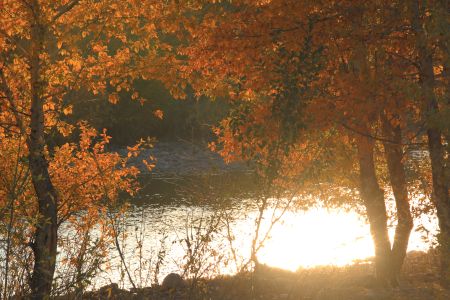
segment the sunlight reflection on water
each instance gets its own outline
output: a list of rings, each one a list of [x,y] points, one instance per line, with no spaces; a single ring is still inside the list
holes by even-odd
[[[374,255],[369,226],[361,216],[355,212],[335,209],[315,208],[305,211],[287,211],[281,222],[276,224],[272,229],[270,237],[264,244],[257,255],[260,262],[271,266],[294,271],[300,268],[324,265],[342,266],[358,260],[364,260]],[[125,220],[125,230],[128,236],[123,245],[127,263],[134,279],[140,286],[150,286],[150,276],[148,272],[144,277],[138,271],[143,261],[149,263],[144,267],[149,269],[154,265],[157,254],[163,244],[166,250],[159,276],[159,281],[170,272],[183,273],[183,265],[186,261],[186,245],[183,241],[188,234],[195,234],[195,230],[189,231],[186,225],[194,219],[206,219],[214,215],[214,209],[208,205],[198,206],[182,204],[178,201],[164,204],[144,201],[131,206]],[[230,229],[234,237],[233,246],[240,264],[249,258],[257,211],[255,208],[246,211],[237,204],[227,211],[233,218],[230,223]],[[206,251],[205,263],[215,264],[221,253],[225,256],[218,264],[205,272],[204,276],[235,273],[239,268],[235,263],[229,260],[232,255],[225,228],[221,228],[219,232],[213,236],[210,246],[218,252],[215,257],[207,257],[213,254]],[[425,216],[420,220],[415,220],[415,228],[412,233],[408,250],[426,251],[433,241],[425,239],[426,233],[416,230],[419,223],[423,225],[433,234],[438,230],[435,216]],[[125,287],[130,287],[128,280],[120,270],[120,262],[116,251],[112,249],[108,268],[102,276],[94,281],[97,287],[110,282],[123,282]],[[270,225],[270,210],[261,224],[261,233],[265,233]],[[143,235],[143,247],[141,257],[138,252],[138,233]],[[392,240],[395,228],[391,227],[389,232]],[[242,203],[252,199],[241,199]],[[148,195],[154,198],[156,194]]]
[[[300,268],[324,265],[331,265],[340,266],[350,264],[356,260],[363,260],[374,255],[374,251],[368,224],[357,213],[344,211],[317,208],[299,212],[286,212],[283,221],[273,227],[270,237],[258,253],[258,258],[260,262],[271,266],[294,271]],[[160,279],[171,272],[182,273],[182,266],[186,249],[183,243],[176,242],[185,238],[186,232],[185,224],[187,215],[196,216],[206,216],[213,212],[201,208],[184,206],[180,207],[171,206],[163,209],[150,206],[145,206],[140,212],[129,217],[129,236],[133,235],[134,228],[131,224],[139,221],[138,215],[144,215],[145,228],[144,252],[149,256],[154,254],[160,246],[159,242],[163,236],[167,235],[166,243],[167,247],[166,258],[160,274]],[[238,256],[242,261],[249,257],[254,224],[258,212],[252,211],[237,219],[231,224],[231,229],[235,237],[233,244]],[[409,251],[413,250],[426,251],[430,246],[430,241],[424,241],[423,232],[413,230],[410,240]],[[126,250],[130,264],[130,269],[137,269],[136,242],[129,238],[126,244]],[[229,253],[229,244],[225,236],[219,234],[213,237],[212,247],[223,253]],[[237,270],[233,264],[218,264],[218,269],[212,269],[203,275],[232,274]],[[114,282],[121,281],[118,269],[110,269],[109,279]],[[270,222],[265,218],[261,228],[261,232],[266,232]],[[437,224],[432,222],[427,227],[435,232]],[[394,232],[394,228],[390,228],[391,239]],[[116,257],[112,262],[120,263]],[[209,257],[212,264],[215,258]]]
[[[374,255],[373,243],[371,239],[369,226],[357,213],[323,209],[314,209],[306,212],[296,213],[289,212],[285,215],[284,224],[276,225],[272,232],[272,238],[263,249],[259,255],[261,262],[277,267],[294,271],[301,267],[310,267],[322,265],[331,265],[340,266],[349,264],[357,260],[362,260]],[[426,251],[431,243],[424,241],[422,232],[413,231],[411,237],[408,250]],[[390,236],[392,240],[396,228],[390,228]]]

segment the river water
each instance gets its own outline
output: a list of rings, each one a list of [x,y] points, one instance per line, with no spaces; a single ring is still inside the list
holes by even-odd
[[[261,188],[248,174],[231,174],[215,176],[182,178],[159,178],[141,177],[143,188],[136,199],[128,199],[130,207],[122,222],[120,242],[130,276],[137,286],[150,286],[155,277],[159,280],[169,273],[174,272],[188,276],[212,276],[220,274],[232,274],[240,270],[248,259],[255,231],[255,221],[259,214],[254,202]],[[320,207],[313,207],[307,210],[288,210],[273,227],[257,254],[259,262],[272,266],[294,271],[298,269],[326,265],[340,266],[366,260],[374,254],[369,228],[363,216],[351,210],[331,209]],[[416,220],[408,250],[427,251],[434,241],[433,235],[438,230],[435,215],[428,215]],[[95,280],[97,286],[113,282],[123,282],[124,287],[131,287],[130,281],[115,249],[111,249],[110,257],[103,271]],[[282,210],[271,207],[267,210],[263,217],[259,236],[264,236],[270,226],[273,214],[277,217]],[[393,225],[390,231],[392,237],[394,230]]]

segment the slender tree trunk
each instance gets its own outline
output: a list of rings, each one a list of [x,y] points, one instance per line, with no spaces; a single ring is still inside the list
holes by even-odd
[[[440,245],[441,257],[442,284],[450,286],[450,210],[449,187],[445,172],[445,150],[442,141],[442,132],[437,126],[429,122],[434,115],[439,112],[439,108],[434,89],[435,87],[435,80],[433,68],[433,53],[428,44],[428,39],[424,27],[423,18],[425,11],[424,2],[421,7],[418,0],[410,1],[411,21],[412,27],[414,31],[416,40],[416,46],[418,54],[418,60],[419,82],[422,94],[424,107],[424,116],[427,123],[427,128],[428,146],[430,155],[433,187],[433,192],[432,199],[436,207],[440,230],[438,240]]]
[[[392,248],[392,271],[395,277],[398,277],[401,271],[406,254],[410,235],[413,227],[413,220],[410,209],[407,187],[405,169],[403,162],[402,162],[404,153],[401,145],[402,139],[401,129],[399,126],[393,127],[383,114],[381,117],[383,135],[395,143],[384,142],[385,155],[389,173],[390,180],[396,204],[398,224],[396,228],[394,240]]]
[[[428,141],[428,145],[430,153],[432,171],[433,193],[432,198],[436,207],[440,230],[438,240],[440,245],[442,280],[445,286],[450,286],[450,207],[448,189],[448,183],[446,180],[444,164],[444,148],[442,144],[441,135],[439,131],[435,129],[427,129]]]
[[[443,37],[440,42],[440,47],[443,54],[443,70],[442,74],[444,90],[444,99],[443,104],[446,109],[450,111],[450,31],[446,31],[446,33]],[[447,182],[450,181],[450,126],[444,127],[443,130],[443,135],[445,139],[446,143],[445,149],[447,158],[445,164],[446,170]],[[444,22],[442,26],[444,28],[450,28],[450,11],[447,10],[447,17]],[[445,1],[440,1],[442,10],[445,11],[444,8],[450,7],[450,0],[443,0]]]
[[[361,198],[365,206],[375,250],[375,261],[376,277],[380,284],[385,285],[392,281],[391,260],[391,245],[388,234],[386,205],[384,199],[384,192],[379,186],[376,174],[374,158],[374,149],[375,143],[374,139],[370,137],[370,131],[367,121],[361,118],[360,131],[369,134],[366,136],[360,135],[356,138],[359,167],[360,185],[359,190]],[[370,72],[367,48],[361,41],[353,52],[354,71],[359,80],[365,83],[370,82]],[[371,114],[367,117],[372,122],[379,116]],[[363,22],[363,18],[359,21]]]
[[[44,26],[41,22],[41,9],[37,0],[30,1],[30,7],[33,11],[34,17],[31,30],[31,55],[29,63],[31,75],[31,88],[30,135],[28,140],[29,156],[29,166],[31,173],[31,177],[38,201],[38,211],[39,213],[35,229],[33,249],[34,255],[34,267],[31,281],[32,299],[41,299],[48,298],[50,294],[55,267],[57,250],[57,193],[52,183],[48,169],[48,162],[45,156],[44,121],[44,114],[42,94],[43,92],[43,84],[41,76],[41,65],[40,54],[43,48],[43,43],[45,32]]]
[[[388,234],[386,208],[384,198],[384,194],[379,185],[376,177],[373,153],[374,149],[374,142],[370,137],[360,136],[357,139],[358,158],[360,170],[360,194],[366,209],[368,218],[370,225],[371,234],[374,242],[375,252],[375,265],[377,278],[382,284],[386,284],[391,278],[391,246]]]

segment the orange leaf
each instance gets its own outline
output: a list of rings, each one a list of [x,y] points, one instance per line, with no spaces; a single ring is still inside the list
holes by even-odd
[[[159,110],[154,111],[154,114],[157,118],[162,119],[163,119],[163,111],[158,109]]]

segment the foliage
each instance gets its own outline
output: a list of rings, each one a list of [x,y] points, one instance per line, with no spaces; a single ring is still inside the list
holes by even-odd
[[[387,267],[400,239],[405,253],[412,224],[409,200],[413,194],[431,195],[441,226],[440,243],[444,278],[449,277],[450,204],[448,191],[449,97],[449,26],[448,3],[444,1],[379,1],[375,2],[288,0],[187,1],[123,0],[4,0],[0,5],[0,213],[2,217],[1,235],[5,237],[4,254],[3,297],[31,292],[38,298],[49,297],[56,262],[67,267],[66,277],[56,277],[56,283],[80,293],[97,271],[106,254],[108,244],[114,243],[128,277],[133,282],[121,250],[116,217],[112,212],[120,191],[133,195],[138,188],[135,181],[139,171],[126,163],[128,158],[136,156],[144,142],[128,148],[127,159],[107,150],[111,137],[92,128],[109,128],[120,145],[148,135],[203,137],[206,133],[200,128],[222,118],[229,105],[231,109],[214,130],[219,142],[210,145],[228,161],[245,160],[254,164],[267,186],[292,191],[300,187],[303,194],[321,193],[325,204],[362,202],[372,227],[378,270],[382,256]],[[196,277],[202,273],[203,258],[210,249],[210,236],[219,225],[213,217],[207,224],[205,232],[193,229],[200,220],[194,220],[185,244],[189,253],[185,271]],[[387,233],[387,213],[384,201],[391,186],[397,205],[398,229],[392,248]],[[409,156],[412,151],[429,151],[429,158],[418,162]],[[57,235],[60,226],[70,226],[70,237]],[[268,203],[265,197],[258,206],[261,220]],[[258,220],[252,255],[255,260],[259,229]],[[59,261],[56,247],[69,254]],[[173,99],[186,99],[176,104],[166,104]],[[213,105],[208,99],[219,99]]]
[[[134,194],[138,188],[135,178],[139,172],[136,167],[127,166],[127,158],[122,158],[117,154],[104,151],[111,138],[104,133],[100,134],[82,122],[80,126],[80,139],[78,143],[68,143],[54,149],[54,154],[50,162],[50,171],[61,200],[58,206],[58,225],[64,228],[59,237],[58,248],[64,255],[59,261],[59,267],[65,278],[56,278],[56,285],[64,284],[64,293],[75,287],[83,289],[98,271],[101,264],[107,256],[108,245],[111,243],[112,233],[106,217],[109,210],[117,205],[116,200],[120,192]],[[13,269],[2,275],[3,280],[7,275],[11,279],[8,293],[23,294],[26,290],[31,265],[29,245],[32,241],[37,212],[36,200],[28,173],[27,164],[27,153],[20,146],[20,140],[10,139],[3,144],[1,160],[3,179],[0,187],[3,222],[2,230],[13,228],[10,238],[9,263]],[[102,186],[108,186],[108,194],[104,193]],[[12,206],[13,215],[8,213]],[[2,231],[2,236],[6,237],[7,233]],[[99,168],[104,175],[100,176]],[[102,234],[95,233],[99,229]],[[18,179],[11,177],[18,175]]]

